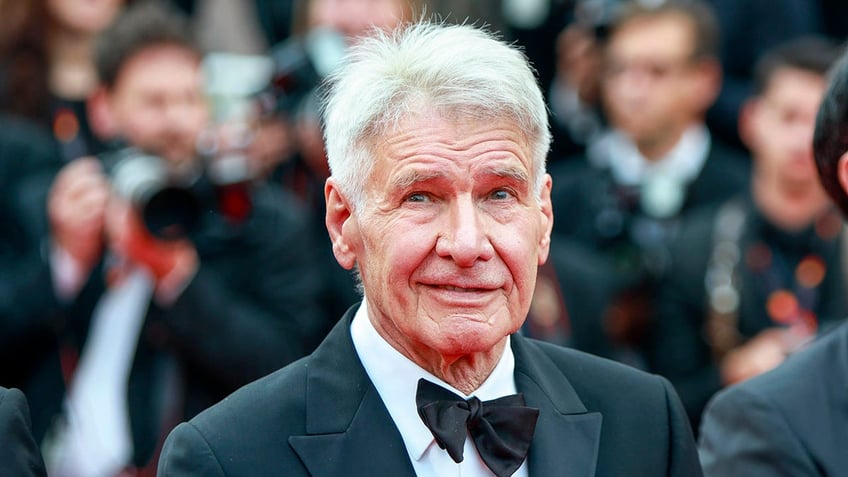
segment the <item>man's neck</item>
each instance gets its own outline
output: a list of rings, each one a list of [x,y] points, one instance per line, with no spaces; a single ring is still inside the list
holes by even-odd
[[[406,341],[398,338],[399,331],[395,329],[389,329],[378,320],[371,318],[371,322],[378,334],[394,348],[408,359],[430,373],[467,395],[473,393],[490,375],[502,357],[508,337],[503,337],[500,342],[485,351],[456,355],[444,355],[432,349],[426,351],[416,350],[404,345]]]
[[[752,182],[752,198],[757,208],[764,217],[775,226],[788,232],[796,232],[808,227],[828,209],[829,203],[823,191],[819,191],[816,184],[781,184],[779,178],[755,173]]]
[[[666,134],[659,138],[653,138],[650,140],[646,140],[635,143],[637,149],[644,159],[650,162],[657,162],[668,156],[668,155],[680,141],[686,129],[683,129],[674,134]]]
[[[438,356],[426,362],[409,357],[420,366],[467,395],[471,394],[484,383],[500,360],[507,340],[505,337],[502,341],[486,352],[463,355],[458,358]]]

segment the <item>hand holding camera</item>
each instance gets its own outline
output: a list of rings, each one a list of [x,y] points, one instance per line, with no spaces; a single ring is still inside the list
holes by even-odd
[[[104,218],[111,188],[99,162],[94,158],[89,157],[76,160],[64,167],[57,177],[48,197],[48,216],[52,231],[52,238],[55,244],[70,254],[87,272],[99,261],[104,245]]]
[[[195,273],[199,263],[197,253],[192,242],[185,238],[173,240],[161,240],[152,235],[144,224],[135,207],[124,198],[113,194],[106,209],[105,220],[105,228],[108,246],[112,252],[134,264],[141,266],[150,271],[156,281],[157,287],[172,290],[179,287]]]
[[[154,187],[161,184],[152,180],[153,174],[140,172],[133,168],[136,187],[130,189],[125,179],[107,175],[103,165],[97,158],[87,157],[73,161],[61,170],[49,195],[48,210],[54,243],[73,257],[85,272],[89,272],[101,259],[106,248],[136,265],[142,266],[150,270],[159,285],[162,281],[175,282],[177,286],[194,273],[198,263],[197,254],[191,242],[182,236],[166,239],[154,236],[145,224],[142,215],[145,209],[156,211],[161,210],[156,202],[168,199],[156,199],[157,195],[172,196],[176,192]],[[143,198],[148,200],[147,207],[132,202],[127,193],[136,193],[135,199]],[[163,218],[153,218],[154,222]]]

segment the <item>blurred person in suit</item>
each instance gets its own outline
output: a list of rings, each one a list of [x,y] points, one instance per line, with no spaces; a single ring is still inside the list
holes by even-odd
[[[203,154],[209,141],[208,112],[202,88],[201,54],[189,36],[184,18],[162,4],[150,1],[129,7],[98,40],[96,57],[101,86],[90,99],[90,109],[100,118],[101,134],[133,146],[72,161],[58,173],[48,197],[49,263],[59,308],[52,320],[57,331],[55,359],[45,364],[30,395],[37,435],[47,434],[42,445],[49,471],[56,476],[111,476],[130,468],[154,468],[159,447],[170,426],[203,410],[236,388],[310,352],[330,326],[317,308],[318,277],[315,272],[306,218],[293,201],[257,182],[219,183],[217,156]],[[161,172],[165,180],[160,189],[133,189],[132,184],[144,186]]]
[[[26,477],[46,476],[43,460],[39,449],[31,433],[30,417],[26,397],[17,389],[8,389],[0,386],[0,465],[4,475]]]
[[[544,172],[550,137],[543,96],[524,54],[479,28],[422,21],[360,40],[351,50],[348,62],[330,77],[325,113],[325,134],[331,175],[326,184],[327,225],[336,258],[344,268],[357,270],[365,294],[362,303],[351,308],[313,354],[245,387],[170,433],[159,467],[159,476],[217,475],[370,476],[516,475],[523,476],[701,475],[689,427],[678,400],[665,379],[580,352],[529,339],[517,334],[530,306],[538,267],[547,261],[552,224],[551,177]]]
[[[848,395],[845,391],[848,373],[848,324],[844,323],[816,341],[806,349],[791,356],[776,369],[726,389],[715,396],[705,410],[699,450],[706,475],[719,476],[734,474],[757,477],[779,475],[806,476],[844,476],[848,465],[848,458],[843,450],[848,444]],[[843,55],[831,72],[828,85],[817,114],[812,144],[819,178],[828,195],[842,212],[843,217],[848,216],[848,71],[848,57]]]
[[[668,245],[675,234],[680,218],[695,209],[715,205],[743,190],[748,180],[747,160],[712,138],[703,121],[705,112],[717,95],[722,73],[717,59],[718,33],[713,13],[705,2],[670,1],[652,8],[633,1],[622,7],[610,21],[601,67],[601,98],[609,128],[598,137],[582,160],[552,162],[551,173],[555,180],[552,195],[556,216],[554,234],[580,244],[587,254],[596,254],[611,262],[617,280],[612,301],[602,319],[610,341],[620,352],[620,359],[641,367],[646,367],[645,349],[655,315],[656,286],[669,264]]]
[[[846,272],[841,216],[832,206],[818,179],[813,158],[812,139],[816,113],[826,86],[826,73],[840,55],[838,46],[820,37],[806,37],[776,47],[761,58],[755,69],[756,91],[742,110],[741,135],[752,156],[753,171],[750,192],[726,201],[718,208],[687,218],[672,249],[672,266],[661,289],[653,369],[673,381],[695,427],[709,398],[722,387],[753,377],[780,364],[787,355],[812,337],[820,325],[845,317],[848,307],[844,292]]]

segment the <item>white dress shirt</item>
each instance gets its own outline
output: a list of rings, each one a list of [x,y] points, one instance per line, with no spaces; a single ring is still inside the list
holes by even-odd
[[[416,402],[417,380],[423,378],[438,384],[465,398],[476,395],[482,402],[517,393],[514,378],[514,357],[508,341],[501,359],[485,382],[470,395],[466,395],[428,372],[407,358],[389,344],[375,329],[368,316],[367,299],[364,298],[354,317],[351,327],[352,340],[356,351],[370,379],[373,383],[402,437],[416,475],[420,477],[490,477],[494,475],[482,460],[470,436],[466,438],[462,463],[455,463],[446,451],[440,448],[418,414]],[[528,477],[526,460],[513,475],[519,477]]]
[[[139,338],[154,289],[154,281],[151,273],[141,267],[133,267],[125,278],[104,292],[93,311],[87,339],[65,398],[64,407],[65,420],[57,423],[44,447],[45,460],[51,477],[113,477],[131,462],[133,448],[127,399],[127,384]],[[52,256],[58,294],[64,299],[81,288],[79,270],[67,268],[74,264],[58,250]]]

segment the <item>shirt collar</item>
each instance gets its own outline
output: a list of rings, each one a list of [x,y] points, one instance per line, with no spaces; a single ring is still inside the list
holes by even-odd
[[[494,399],[517,392],[514,380],[514,356],[510,346],[509,336],[500,360],[490,375],[477,390],[470,395],[466,395],[425,370],[403,355],[389,344],[375,329],[369,318],[366,298],[362,302],[355,315],[351,327],[351,335],[355,349],[368,375],[379,394],[400,433],[409,454],[416,461],[420,460],[429,446],[433,445],[435,441],[431,433],[419,417],[415,398],[419,379],[423,378],[440,385],[465,398],[476,396],[483,401]]]
[[[676,145],[663,157],[658,160],[650,161],[643,157],[634,144],[625,134],[617,131],[611,131],[604,136],[594,145],[590,154],[592,163],[605,167],[609,167],[617,182],[624,185],[640,185],[659,175],[680,183],[689,183],[698,176],[708,156],[711,139],[708,131],[704,125],[694,125],[686,130]]]

